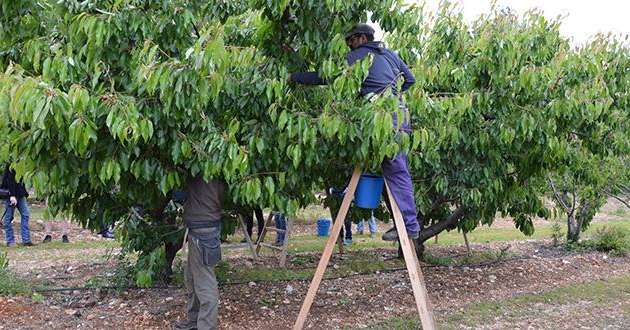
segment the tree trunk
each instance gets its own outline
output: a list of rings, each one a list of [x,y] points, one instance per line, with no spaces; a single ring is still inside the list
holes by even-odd
[[[465,243],[465,244],[467,251],[468,256],[471,256],[472,254],[469,242],[467,236],[466,232],[464,231],[462,231],[463,236]]]
[[[173,272],[172,265],[178,251],[182,248],[183,242],[183,236],[174,243],[169,241],[165,242],[165,256],[166,262],[162,271],[160,275],[161,279],[166,283],[170,283],[172,279]],[[170,200],[169,198],[165,198],[161,203],[160,206],[152,211],[152,216],[156,219],[163,217],[164,222],[169,225],[173,226],[173,229],[177,229],[176,221],[175,217],[169,216],[165,214],[165,210]]]
[[[580,240],[579,239],[581,229],[573,213],[571,213],[567,215],[567,242],[571,242],[576,243]]]
[[[416,253],[418,260],[423,261],[424,253],[425,250],[424,243],[418,239],[414,241],[412,240]],[[399,241],[398,248],[398,258],[400,259],[404,259],[404,254],[403,256],[402,248]]]

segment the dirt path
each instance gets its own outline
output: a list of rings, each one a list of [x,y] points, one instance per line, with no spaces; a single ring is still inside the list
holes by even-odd
[[[438,320],[450,320],[453,314],[484,302],[499,302],[521,296],[544,293],[557,288],[603,280],[609,280],[630,274],[630,258],[614,258],[602,253],[567,253],[547,246],[545,242],[512,243],[516,257],[504,262],[478,267],[451,267],[424,265],[423,270]],[[0,329],[77,328],[85,329],[124,328],[167,329],[171,321],[184,317],[184,290],[180,288],[132,290],[120,292],[107,292],[99,290],[46,293],[41,303],[26,297],[0,298]],[[328,280],[323,282],[307,322],[309,328],[321,329],[366,327],[393,317],[415,317],[413,298],[406,271],[393,271]],[[296,317],[303,297],[308,287],[308,281],[279,281],[229,285],[221,286],[220,320],[222,329],[288,329]],[[64,286],[81,285],[96,275],[112,276],[114,262],[91,262],[86,258],[78,258],[71,264],[51,264],[37,270],[31,268],[32,281],[51,286]],[[629,323],[629,313],[613,313],[608,317],[599,313],[589,316],[584,311],[592,302],[586,299],[578,302],[539,304],[543,321],[558,320],[558,326],[568,320],[579,320],[578,325],[598,327],[604,325],[614,328]],[[463,247],[436,247],[431,249],[436,255],[459,254]],[[543,322],[527,324],[528,320],[515,320],[515,325],[526,328],[530,325],[536,328],[552,326]],[[484,324],[489,328],[512,327],[500,318]],[[395,250],[384,250],[383,260],[395,256]],[[489,248],[493,246],[482,246],[476,248]]]

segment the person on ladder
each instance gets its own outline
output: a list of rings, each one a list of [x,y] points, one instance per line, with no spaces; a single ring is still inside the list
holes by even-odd
[[[346,42],[351,50],[346,57],[347,63],[351,65],[371,54],[375,55],[368,75],[361,85],[360,96],[372,101],[390,87],[394,95],[399,95],[415,83],[415,78],[408,67],[396,53],[384,47],[382,42],[374,41],[374,35],[375,31],[370,25],[361,23],[355,26],[346,36]],[[418,222],[412,182],[408,166],[407,155],[400,153],[392,159],[385,159],[381,165],[382,173],[402,214],[408,236],[414,240],[418,237],[421,228]],[[317,72],[297,72],[289,75],[289,82],[308,85],[321,85],[326,83]],[[400,97],[400,107],[404,115],[400,130],[405,133],[411,131],[408,110]],[[395,241],[399,238],[395,226],[383,234],[383,240]],[[397,81],[401,74],[404,80],[401,91],[397,91]],[[394,117],[394,127],[398,126]]]

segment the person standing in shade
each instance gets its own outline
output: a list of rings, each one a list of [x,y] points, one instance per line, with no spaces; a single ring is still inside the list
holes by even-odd
[[[347,246],[352,244],[353,243],[352,236],[352,221],[347,219],[346,219],[344,223],[344,225],[341,229],[340,236],[343,237],[343,244]],[[345,228],[345,234],[344,231],[344,226]]]
[[[3,177],[2,185],[4,188],[9,190],[10,198],[5,203],[5,215],[3,219],[7,246],[12,247],[16,245],[12,223],[14,217],[14,213],[16,208],[19,210],[21,218],[20,228],[22,245],[27,246],[33,246],[30,236],[29,223],[30,213],[27,201],[28,193],[22,181],[16,182],[16,174],[14,170],[10,168],[10,164],[7,163]]]
[[[68,236],[68,231],[69,225],[68,221],[64,220],[63,220],[59,222],[62,236],[61,237],[61,241],[64,243],[70,243]],[[52,241],[52,225],[51,221],[46,221],[44,225],[44,229],[45,235],[43,241],[43,243],[48,243]]]
[[[281,246],[283,245],[286,238],[286,227],[287,229],[286,216],[283,214],[278,212],[274,214],[275,228],[279,229],[284,231],[280,231],[276,232],[276,240],[274,244],[276,246]]]
[[[186,199],[184,203],[183,219],[188,232],[187,248],[188,252],[187,261],[185,267],[185,283],[187,291],[187,319],[173,324],[172,328],[178,330],[190,330],[195,329],[206,330],[218,328],[218,302],[219,291],[214,267],[221,259],[220,239],[222,210],[224,197],[226,190],[225,181],[218,179],[205,180],[202,176],[197,176],[186,185]]]
[[[258,241],[263,230],[265,220],[262,209],[260,207],[256,207],[252,209],[247,207],[246,211],[241,213],[243,217],[246,226],[246,230],[251,239],[254,243]],[[254,218],[252,215],[252,210],[257,220],[257,238],[255,241],[253,238],[253,234]],[[245,243],[247,239],[243,238],[241,243]]]
[[[352,235],[352,221],[347,218],[344,221],[344,226],[341,228],[340,235],[343,239],[343,244],[347,246],[353,244]],[[347,188],[340,189],[333,187],[329,189],[329,195],[339,200],[343,199]],[[331,215],[333,219],[336,219],[339,208],[338,206],[332,206],[331,209]]]
[[[374,237],[377,231],[377,227],[376,220],[373,215],[367,220],[370,234],[370,237]],[[365,221],[363,218],[357,225],[357,234],[362,235],[364,234]]]

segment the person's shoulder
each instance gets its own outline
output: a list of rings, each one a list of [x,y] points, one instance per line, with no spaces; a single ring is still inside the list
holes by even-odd
[[[355,62],[364,58],[369,53],[369,49],[368,49],[364,47],[359,47],[349,52],[346,57],[349,64],[351,65]]]
[[[360,56],[369,53],[370,49],[366,47],[358,47],[358,48],[351,50],[348,54],[348,55],[355,56]]]
[[[388,54],[396,57],[400,57],[399,56],[398,52],[389,48],[383,47],[383,51]]]

